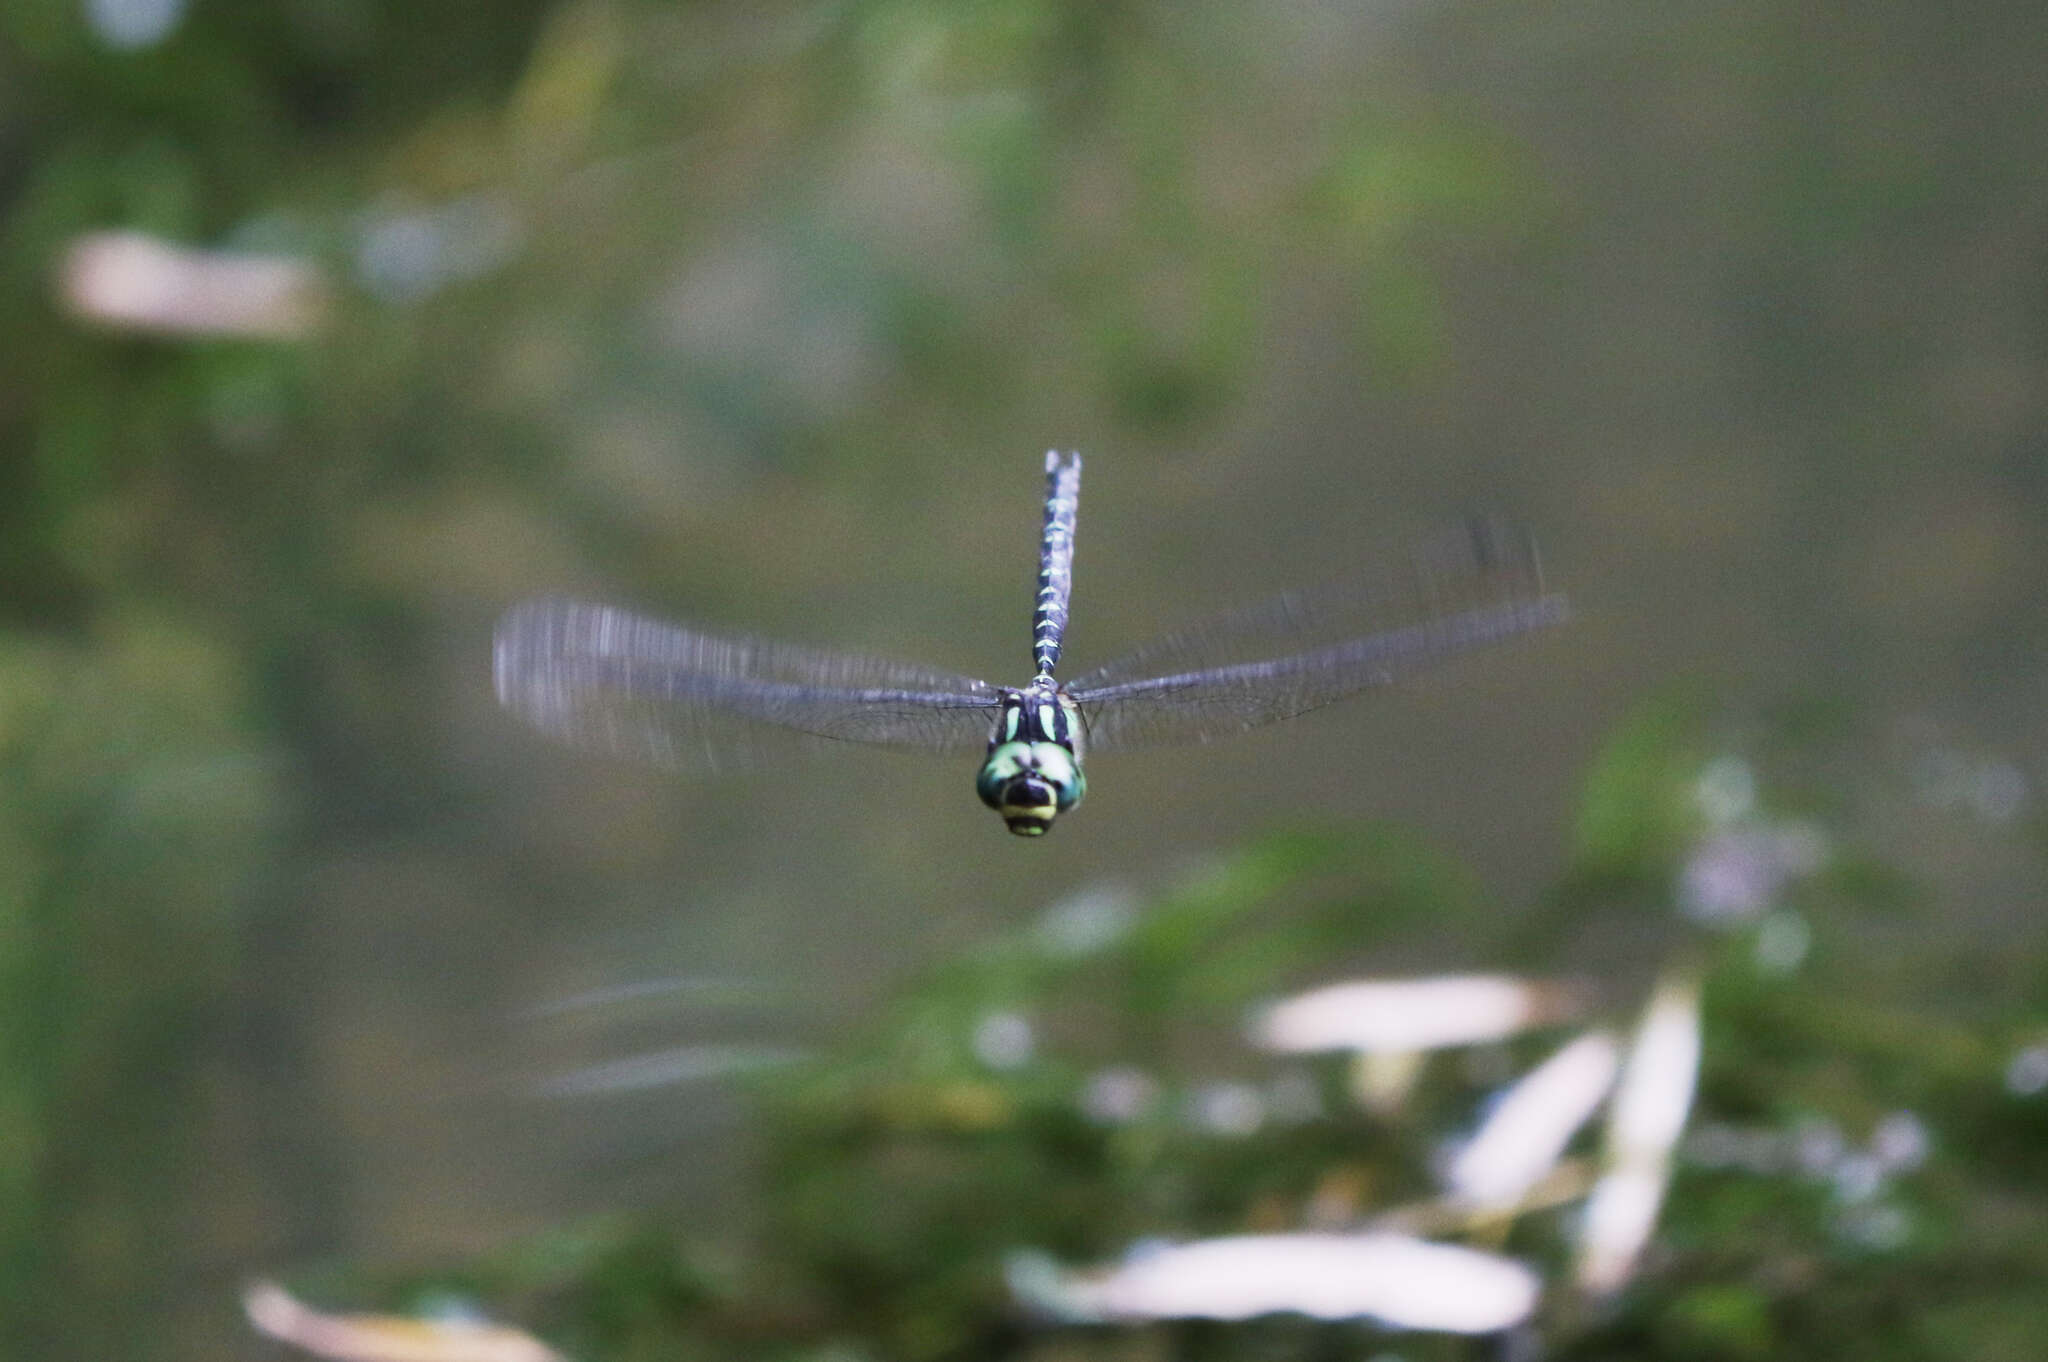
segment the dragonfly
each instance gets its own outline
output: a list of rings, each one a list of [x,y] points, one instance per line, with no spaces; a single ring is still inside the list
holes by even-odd
[[[501,619],[494,642],[494,681],[500,703],[545,733],[586,749],[685,770],[717,768],[787,739],[808,746],[863,744],[941,754],[982,753],[976,793],[1019,836],[1040,837],[1085,797],[1084,754],[1170,744],[1206,742],[1311,711],[1355,694],[1395,683],[1459,654],[1564,621],[1566,597],[1546,589],[1532,539],[1496,519],[1475,519],[1417,547],[1392,567],[1277,596],[1174,632],[1069,682],[1055,679],[1069,616],[1081,457],[1048,453],[1030,681],[1011,687],[919,666],[660,621],[613,606],[552,597],[518,603]]]

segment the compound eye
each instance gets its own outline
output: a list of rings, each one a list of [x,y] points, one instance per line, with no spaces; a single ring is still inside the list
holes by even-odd
[[[976,776],[977,793],[982,802],[992,808],[999,808],[1007,801],[1010,786],[1021,776],[1027,773],[1025,759],[1029,749],[1023,744],[1005,743],[994,749]]]

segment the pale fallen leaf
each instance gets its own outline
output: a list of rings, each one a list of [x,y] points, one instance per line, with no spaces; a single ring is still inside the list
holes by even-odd
[[[244,1292],[244,1310],[252,1325],[270,1337],[316,1355],[345,1362],[559,1362],[559,1355],[530,1335],[508,1327],[470,1319],[422,1319],[399,1316],[327,1313],[307,1306],[272,1281],[254,1283]]]
[[[234,336],[281,340],[300,339],[318,327],[325,310],[325,289],[317,271],[302,261],[288,257],[195,250],[137,232],[95,232],[75,239],[59,266],[58,293],[65,307],[78,317],[109,328],[195,336]]]

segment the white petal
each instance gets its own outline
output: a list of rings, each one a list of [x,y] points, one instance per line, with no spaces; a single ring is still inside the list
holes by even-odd
[[[1253,1024],[1255,1042],[1281,1052],[1347,1049],[1366,1051],[1416,1051],[1492,1041],[1566,1018],[1578,1010],[1572,991],[1553,982],[1486,975],[1464,975],[1411,980],[1367,981],[1327,986],[1272,1005]]]
[[[1372,1318],[1397,1327],[1465,1333],[1493,1332],[1517,1325],[1535,1310],[1541,1281],[1525,1264],[1492,1254],[1390,1234],[1293,1234],[1226,1237],[1138,1250],[1122,1265],[1096,1277],[1067,1277],[1058,1292],[1063,1311],[1071,1316],[1107,1320],[1174,1318],[1244,1319],[1271,1313],[1298,1313],[1325,1319]]]
[[[986,1067],[997,1070],[1008,1070],[1018,1068],[1029,1062],[1036,1049],[1036,1033],[1029,1019],[1016,1012],[998,1011],[985,1015],[976,1026],[971,1041],[973,1052]]]
[[[1684,1128],[1694,1094],[1700,1057],[1699,984],[1690,975],[1670,974],[1658,982],[1638,1026],[1614,1096],[1607,1136],[1608,1169],[1594,1186],[1585,1211],[1577,1273],[1579,1284],[1591,1292],[1608,1292],[1622,1286],[1651,1235],[1669,1180],[1670,1156]]]
[[[1620,1158],[1634,1163],[1667,1158],[1682,1131],[1690,1109],[1696,1083],[1701,1047],[1698,983],[1689,977],[1670,977],[1658,983],[1639,1024],[1615,1098],[1609,1136],[1611,1147]]]
[[[1574,1040],[1510,1088],[1450,1166],[1446,1182],[1462,1201],[1484,1209],[1512,1209],[1555,1164],[1570,1140],[1592,1114],[1613,1085],[1620,1058],[1619,1044],[1612,1036],[1597,1031]]]
[[[1624,1166],[1613,1169],[1597,1181],[1586,1204],[1577,1272],[1579,1286],[1596,1293],[1611,1292],[1625,1283],[1639,1255],[1651,1236],[1668,1181],[1668,1166]]]

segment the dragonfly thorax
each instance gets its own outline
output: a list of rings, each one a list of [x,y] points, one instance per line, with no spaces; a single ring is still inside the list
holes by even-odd
[[[977,792],[984,803],[999,812],[1012,833],[1027,836],[1043,835],[1058,814],[1077,806],[1085,794],[1086,783],[1080,762],[1081,725],[1074,702],[1056,689],[1049,677],[1042,677],[1025,690],[1005,693],[987,756],[977,778]]]

